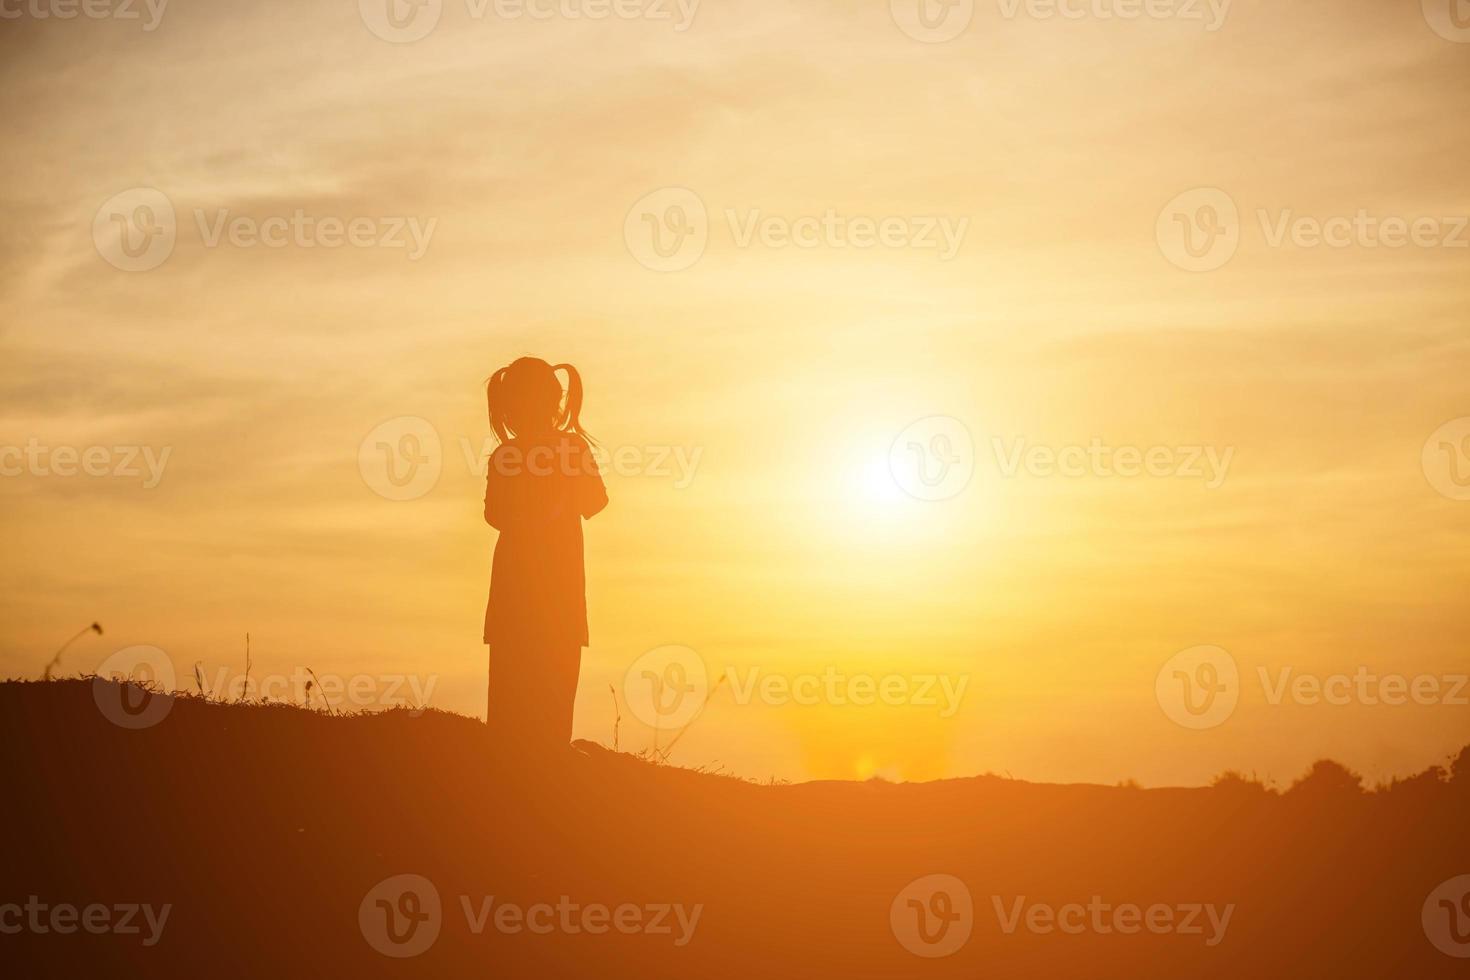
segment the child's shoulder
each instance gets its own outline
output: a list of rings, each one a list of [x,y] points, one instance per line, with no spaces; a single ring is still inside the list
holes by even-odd
[[[580,433],[574,432],[562,432],[561,437],[563,444],[567,445],[577,452],[590,452],[592,447],[589,439]]]
[[[595,455],[591,441],[581,434],[573,432],[559,432],[555,436],[538,438],[511,437],[500,443],[492,451],[489,458],[492,465],[503,471],[510,467],[518,466],[523,462],[549,456],[566,460],[577,459]]]

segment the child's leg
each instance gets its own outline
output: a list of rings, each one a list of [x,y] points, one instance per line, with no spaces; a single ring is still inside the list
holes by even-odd
[[[571,739],[574,704],[580,669],[581,649],[579,645],[545,648],[501,647],[490,649],[487,699],[487,721],[499,743],[507,747],[535,751],[552,750],[566,746]]]
[[[519,674],[525,660],[524,651],[510,646],[488,647],[487,723],[498,745],[508,746],[518,740],[523,726],[516,712],[523,702],[524,679]]]
[[[574,706],[580,671],[581,649],[580,644],[546,650],[546,687],[544,704],[545,734],[548,743],[559,747],[568,745],[572,737]]]

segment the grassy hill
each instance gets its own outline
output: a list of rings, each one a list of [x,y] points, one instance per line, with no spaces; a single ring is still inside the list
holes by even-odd
[[[1369,793],[1329,762],[1284,794],[1233,777],[1199,790],[1037,785],[990,776],[916,784],[822,782],[772,786],[652,764],[586,743],[561,758],[537,760],[490,743],[482,723],[435,711],[336,717],[284,705],[225,704],[127,689],[111,681],[0,682],[6,845],[0,860],[0,959],[28,976],[477,977],[843,976],[848,977],[1462,977],[1470,963],[1437,949],[1430,934],[1470,920],[1430,894],[1470,868],[1470,750],[1450,766]],[[111,700],[165,716],[136,731],[115,723]]]

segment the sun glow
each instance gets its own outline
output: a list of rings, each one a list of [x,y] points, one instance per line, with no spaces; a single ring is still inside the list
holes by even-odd
[[[918,502],[904,491],[896,479],[886,454],[873,456],[862,461],[857,468],[853,481],[855,496],[869,509],[876,512],[896,513]]]

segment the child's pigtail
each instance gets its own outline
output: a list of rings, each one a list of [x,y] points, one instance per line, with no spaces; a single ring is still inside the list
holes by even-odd
[[[506,422],[506,408],[503,402],[503,392],[508,368],[502,368],[490,377],[486,384],[487,411],[489,423],[499,442],[504,443],[510,439]]]
[[[583,388],[579,373],[572,365],[564,363],[553,367],[553,371],[565,371],[568,379],[565,407],[558,418],[558,428],[577,434],[590,442],[594,441],[581,427],[580,416],[583,400]]]

